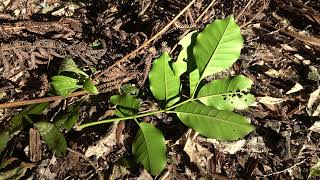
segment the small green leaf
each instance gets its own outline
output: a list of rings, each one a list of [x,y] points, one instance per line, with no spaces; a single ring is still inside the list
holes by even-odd
[[[83,87],[81,86],[76,84],[78,83],[77,79],[71,78],[66,76],[58,75],[59,76],[54,76],[51,78],[52,82],[51,83],[54,89],[58,96],[59,95],[65,97],[67,96],[77,89]]]
[[[74,125],[78,120],[80,116],[80,112],[79,111],[75,111],[73,112],[67,113],[63,115],[58,117],[56,121],[55,119],[55,125],[59,128],[64,128],[68,131],[70,131]]]
[[[60,66],[59,69],[58,74],[59,74],[63,72],[73,72],[77,74],[77,75],[81,75],[80,74],[86,77],[89,77],[86,73],[79,69],[73,60],[71,56],[66,56],[64,60]]]
[[[141,122],[143,123],[139,123],[140,128],[136,136],[132,145],[132,152],[137,162],[143,165],[146,170],[153,175],[157,175],[161,173],[161,171],[165,168],[167,160],[166,153],[166,147],[165,140],[161,131],[150,124]]]
[[[5,149],[9,140],[9,132],[5,131],[6,132],[1,132],[0,135],[0,153]]]
[[[317,164],[311,167],[309,175],[309,177],[315,177],[320,176],[320,160],[318,160]]]
[[[133,96],[129,95],[113,95],[115,96],[111,96],[110,99],[111,103],[117,105],[117,108],[114,114],[119,117],[123,117],[130,116],[137,114],[140,106],[140,101]]]
[[[135,97],[137,97],[139,93],[139,89],[133,84],[125,84],[123,85],[122,85],[121,89],[123,94],[127,95],[131,95]]]
[[[197,31],[192,31],[182,38],[178,43],[178,44],[182,46],[182,48],[178,56],[176,61],[173,63],[172,64],[172,68],[175,74],[175,75],[180,77],[183,73],[187,71],[187,63],[188,59],[190,59],[191,48],[188,47],[192,44],[192,39],[193,35],[197,33]]]
[[[160,57],[153,62],[152,68],[149,74],[150,86],[150,88],[153,94],[157,100],[164,100],[167,102],[179,95],[180,91],[180,78],[174,74],[174,73],[171,68],[169,63],[171,59],[168,53],[164,52]]]
[[[207,84],[201,88],[198,95],[198,99],[204,104],[221,110],[226,110],[233,111],[234,109],[241,110],[245,109],[255,101],[255,99],[253,95],[249,93],[251,87],[253,83],[252,80],[242,75],[239,75],[232,78],[227,78],[219,80],[215,80]]]
[[[221,140],[236,140],[245,136],[255,129],[247,120],[244,116],[228,111],[223,111],[209,107],[200,103],[196,102],[189,102],[177,107],[174,111],[182,122],[187,126],[193,129],[202,135],[207,136],[205,137],[213,138]]]
[[[38,130],[42,138],[47,145],[48,145],[49,149],[53,151],[56,155],[60,157],[64,155],[66,151],[67,147],[67,143],[63,135],[55,125],[51,123],[42,121],[43,122],[38,122],[34,124],[35,126]]]
[[[212,23],[206,26],[204,30],[198,34],[193,51],[194,56],[200,75],[201,79],[226,69],[230,68],[234,62],[238,59],[243,43],[243,39],[240,32],[240,28],[234,20],[233,16],[229,16],[224,20],[216,20]]]
[[[96,88],[92,82],[93,81],[89,78],[86,78],[84,83],[83,85],[83,89],[87,91],[92,94],[96,95],[100,93],[99,92],[97,88]]]

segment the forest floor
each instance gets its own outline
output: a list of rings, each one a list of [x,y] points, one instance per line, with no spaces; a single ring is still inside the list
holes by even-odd
[[[0,130],[4,130],[13,116],[22,111],[27,105],[47,101],[51,102],[42,118],[49,121],[84,95],[81,91],[65,99],[58,96],[52,96],[50,89],[50,77],[55,76],[62,61],[66,55],[71,55],[76,63],[98,81],[99,95],[91,96],[81,105],[79,124],[103,119],[113,114],[114,108],[108,100],[110,96],[121,93],[125,84],[139,89],[140,97],[149,102],[144,105],[144,109],[158,108],[149,89],[147,77],[152,61],[166,51],[172,51],[171,56],[175,58],[182,47],[174,48],[184,34],[192,30],[200,30],[216,19],[223,19],[232,14],[241,28],[245,43],[239,59],[229,70],[218,74],[217,77],[242,74],[250,78],[254,83],[251,93],[255,95],[257,102],[241,113],[250,118],[256,130],[238,141],[226,142],[208,139],[194,133],[174,117],[162,116],[144,118],[146,121],[153,122],[164,134],[167,144],[168,163],[164,171],[156,177],[151,175],[140,166],[128,167],[123,164],[125,158],[131,157],[131,143],[137,130],[136,125],[132,121],[90,127],[80,131],[72,130],[64,134],[69,148],[65,156],[56,157],[39,138],[36,128],[25,128],[16,133],[0,156],[1,160],[11,159],[11,165],[5,167],[1,164],[0,179],[14,179],[18,177],[36,179],[97,179],[99,173],[107,179],[240,179],[307,179],[311,168],[317,164],[320,156],[320,124],[319,120],[320,86],[320,2],[316,0],[235,0],[231,1],[215,0],[196,0],[177,20],[171,21],[192,1],[182,0],[89,0],[85,1],[57,0],[0,0]],[[163,29],[169,24],[169,28]]]

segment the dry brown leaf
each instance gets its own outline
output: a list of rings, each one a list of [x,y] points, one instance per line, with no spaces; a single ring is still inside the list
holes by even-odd
[[[115,147],[116,143],[116,135],[117,123],[119,122],[114,122],[114,123],[110,128],[107,135],[101,139],[93,146],[89,146],[85,153],[85,156],[89,157],[95,155],[97,158],[102,157],[108,155],[112,150],[114,145]]]
[[[319,88],[310,94],[310,97],[308,101],[307,107],[306,109],[309,116],[318,116],[320,113],[320,106],[319,104],[320,100],[319,96],[320,92],[320,86]]]
[[[190,158],[190,161],[195,163],[199,168],[205,171],[206,168],[208,164],[208,161],[213,155],[210,151],[199,144],[195,142],[189,137],[186,142],[183,150],[187,153]]]
[[[257,97],[257,101],[260,103],[267,105],[272,105],[279,104],[287,100],[283,98],[278,98],[267,96],[263,96],[265,97]]]

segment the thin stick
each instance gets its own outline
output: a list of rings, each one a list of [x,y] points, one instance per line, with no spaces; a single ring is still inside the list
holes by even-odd
[[[195,24],[197,24],[207,12],[214,4],[216,1],[217,0],[212,0],[211,2],[201,14],[197,19],[196,18]],[[185,31],[181,37],[183,37],[187,35],[191,30],[192,29],[189,29]],[[170,54],[175,50],[178,45],[178,43],[176,43],[172,49],[171,48]]]
[[[47,97],[41,98],[30,100],[24,100],[11,102],[0,104],[0,109],[9,108],[18,107],[32,104],[36,104],[41,103],[54,101],[59,100],[65,98],[75,97],[77,96],[86,95],[89,93],[85,91],[81,91],[73,93],[66,97],[58,96]]]
[[[244,24],[240,26],[241,29],[249,24],[257,18],[266,8],[269,4],[269,0],[263,0],[264,4],[263,6],[257,14],[254,14],[256,15]]]
[[[67,150],[81,157],[87,161],[95,170],[98,175],[98,179],[100,180],[104,180],[104,176],[98,169],[94,163],[87,157],[83,154],[70,148],[67,148]]]
[[[144,43],[139,47],[125,56],[121,59],[116,62],[112,65],[110,66],[106,69],[98,74],[94,79],[95,80],[99,78],[103,75],[110,71],[110,69],[111,69],[116,66],[120,64],[125,61],[133,55],[140,51],[143,48],[153,41],[159,36],[166,32],[167,29],[174,24],[175,21],[183,14],[188,10],[195,1],[196,0],[192,0],[177,16],[173,19],[162,29],[156,34],[147,41]]]
[[[285,169],[284,170],[272,173],[260,176],[261,177],[266,177],[275,175],[279,174],[284,173],[298,166],[306,161],[305,159],[301,161],[300,162],[295,164],[292,166]]]
[[[94,79],[95,80],[99,79],[101,76],[110,71],[110,69],[111,69],[125,61],[131,56],[135,54],[150,43],[150,42],[154,41],[157,37],[166,32],[166,31],[181,15],[187,11],[196,0],[192,0],[177,16],[173,19],[162,29],[156,34],[143,44],[139,47],[122,58],[109,67],[98,74]],[[17,107],[27,105],[40,103],[53,101],[60,100],[60,99],[72,97],[84,95],[88,94],[88,93],[84,91],[81,91],[73,93],[72,94],[66,97],[57,96],[41,98],[30,100],[25,100],[12,102],[0,104],[0,109]]]
[[[252,0],[249,0],[249,1],[239,14],[237,15],[236,20],[237,22],[238,20],[242,15],[245,11],[246,9],[247,11],[248,6],[251,4]]]

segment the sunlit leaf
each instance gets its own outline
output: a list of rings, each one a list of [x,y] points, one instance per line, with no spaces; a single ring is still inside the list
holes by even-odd
[[[117,105],[117,108],[114,114],[119,117],[131,116],[137,114],[140,106],[140,101],[133,96],[129,95],[115,95],[111,97],[110,98],[111,103]]]
[[[0,172],[0,179],[3,180],[16,179],[20,179],[25,176],[26,172],[27,172],[27,168],[22,167],[18,167],[4,172]]]
[[[83,89],[87,91],[92,94],[97,95],[95,94],[99,94],[99,92],[97,88],[96,88],[92,82],[93,81],[89,78],[86,78],[84,83],[83,85]]]
[[[317,164],[311,167],[309,175],[309,177],[316,177],[320,176],[320,160],[318,160]]]
[[[166,147],[165,140],[161,131],[156,128],[152,125],[148,123],[142,123],[144,122],[140,123],[139,124],[140,128],[136,136],[132,145],[132,152],[137,162],[143,165],[146,170],[153,175],[158,175],[165,168],[167,160],[166,153]]]
[[[51,78],[52,82],[51,83],[57,95],[63,96],[65,97],[69,95],[71,93],[77,89],[83,87],[77,84],[78,83],[77,79],[71,78],[66,76],[58,75],[59,76],[54,76]]]
[[[38,130],[41,136],[45,143],[46,144],[47,144],[50,150],[54,152],[57,156],[62,156],[65,154],[67,147],[67,143],[63,135],[59,130],[54,124],[48,122],[42,121],[43,122],[38,122],[34,124],[35,126]]]
[[[204,30],[198,34],[193,51],[194,56],[200,75],[201,79],[226,69],[230,68],[234,62],[238,59],[243,43],[243,39],[240,32],[240,28],[234,20],[233,16],[229,16],[224,20],[216,20],[212,23],[206,26]]]
[[[180,78],[174,74],[173,70],[171,68],[169,63],[171,59],[167,52],[164,52],[160,57],[153,62],[151,72],[150,70],[149,76],[150,84],[150,88],[153,94],[157,100],[164,100],[167,102],[179,95],[180,89]]]
[[[89,77],[86,73],[79,69],[73,60],[71,56],[66,56],[59,68],[58,74],[62,73],[63,72],[72,72],[77,74],[80,75],[80,74],[86,77]]]
[[[203,86],[200,90],[198,95],[198,99],[204,104],[221,110],[228,110],[233,111],[234,109],[241,110],[245,109],[255,101],[254,95],[248,93],[250,90],[253,83],[252,80],[242,75],[239,75],[232,78],[226,78],[219,80],[215,80]]]
[[[174,111],[182,122],[187,126],[193,129],[202,135],[207,136],[205,137],[213,138],[221,140],[236,140],[243,137],[253,131],[254,127],[250,124],[246,118],[239,114],[233,113],[235,112],[225,111],[219,110],[202,104],[197,102],[189,102],[177,107]]]

